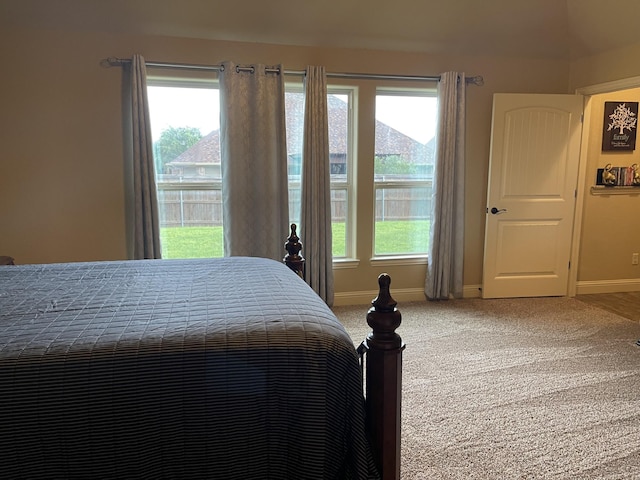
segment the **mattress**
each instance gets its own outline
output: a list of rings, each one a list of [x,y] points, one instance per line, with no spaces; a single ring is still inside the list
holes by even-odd
[[[293,272],[278,262],[262,258],[235,257],[197,260],[149,260],[8,266],[0,269],[0,478],[24,479],[196,479],[361,479],[377,477],[366,437],[361,373],[353,342],[326,304]]]

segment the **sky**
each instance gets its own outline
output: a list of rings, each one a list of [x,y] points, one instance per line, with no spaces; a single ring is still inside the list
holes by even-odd
[[[436,102],[435,97],[407,97],[378,95],[376,102],[376,119],[384,123],[406,135],[422,143],[426,143],[435,136],[436,124]],[[399,113],[399,109],[402,109],[402,114]]]
[[[214,130],[219,128],[219,111],[218,90],[194,88],[158,87],[148,86],[148,92],[152,129],[152,137],[154,142],[158,140],[162,131],[170,127],[197,127],[204,136]]]
[[[211,89],[166,87],[148,86],[148,93],[152,123],[152,137],[154,141],[158,140],[162,131],[170,127],[197,127],[204,136],[219,127],[219,113],[218,90]],[[376,103],[376,119],[422,143],[426,143],[435,135],[436,121],[435,109],[436,105],[435,97],[413,97],[409,98],[390,95],[378,95]],[[402,115],[398,112],[397,108],[402,108]]]

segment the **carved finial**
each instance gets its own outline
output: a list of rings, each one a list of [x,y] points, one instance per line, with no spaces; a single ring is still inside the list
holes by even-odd
[[[376,311],[385,312],[392,312],[398,303],[391,297],[390,288],[391,279],[389,275],[385,273],[378,276],[379,291],[378,296],[371,302]]]
[[[291,232],[284,246],[286,251],[288,252],[283,259],[284,263],[302,278],[304,277],[304,264],[305,260],[300,253],[303,244],[298,240],[300,240],[296,233],[297,227],[295,223],[291,223]]]
[[[385,350],[402,347],[402,342],[401,337],[394,332],[400,326],[402,317],[400,312],[396,309],[397,304],[390,294],[390,288],[391,279],[388,274],[384,273],[378,276],[379,291],[378,296],[372,301],[372,305],[367,314],[367,323],[372,328],[372,332],[366,337],[369,344]]]
[[[300,240],[296,233],[297,227],[295,223],[291,223],[291,232],[285,244],[285,248],[289,256],[298,256],[302,248],[302,243],[298,240]]]

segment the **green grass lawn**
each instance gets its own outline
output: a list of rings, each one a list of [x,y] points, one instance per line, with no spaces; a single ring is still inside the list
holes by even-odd
[[[223,235],[222,226],[218,227],[164,227],[160,229],[160,239],[162,247],[162,256],[167,259],[178,258],[198,258],[223,257]]]
[[[163,227],[160,231],[163,258],[200,258],[223,257],[223,238],[222,227]],[[388,255],[418,252],[426,252],[429,235],[429,221],[392,221],[376,222],[377,239],[376,244],[376,255]],[[333,245],[332,249],[334,257],[345,257],[345,223],[334,223],[332,227],[333,239]],[[302,239],[304,254],[304,239]]]

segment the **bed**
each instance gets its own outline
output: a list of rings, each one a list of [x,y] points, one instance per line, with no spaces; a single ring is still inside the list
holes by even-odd
[[[197,260],[143,260],[7,266],[0,270],[0,478],[25,479],[353,479],[379,478],[379,466],[369,440],[360,364],[353,342],[332,312],[301,278],[282,263],[262,258],[235,257]]]

